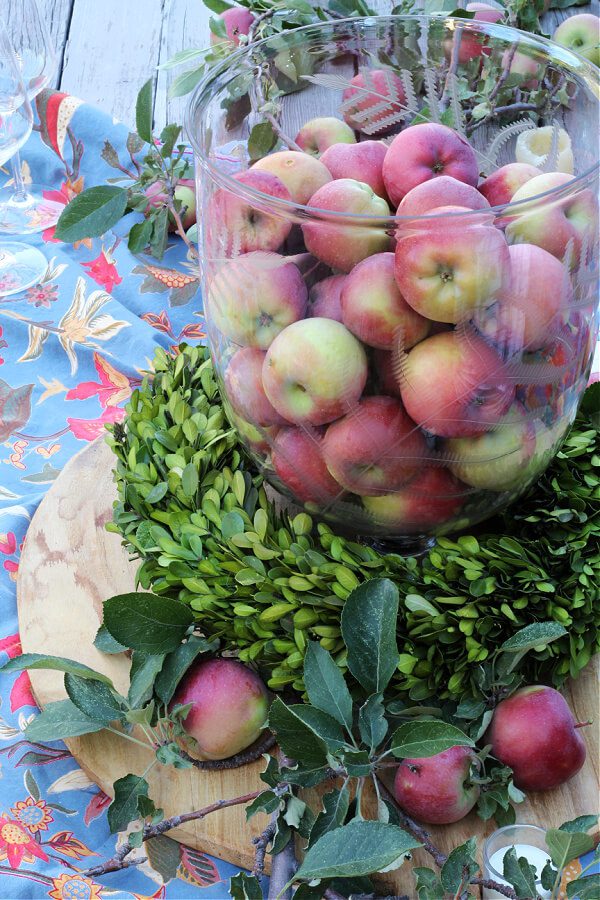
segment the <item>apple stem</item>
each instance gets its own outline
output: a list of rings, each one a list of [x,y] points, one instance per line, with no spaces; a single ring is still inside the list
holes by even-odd
[[[588,726],[592,724],[593,724],[593,720],[587,720],[589,721],[579,722],[574,724],[574,728],[576,729]]]

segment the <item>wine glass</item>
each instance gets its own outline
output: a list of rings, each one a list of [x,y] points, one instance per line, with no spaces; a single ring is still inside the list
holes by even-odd
[[[48,85],[56,69],[56,56],[46,24],[36,0],[10,0],[5,15],[5,25],[20,66],[23,80],[30,102]],[[0,190],[0,233],[23,234],[38,232],[54,225],[60,213],[43,198],[43,188],[38,185],[26,186],[22,175],[20,157],[18,151],[12,159],[13,186]],[[15,12],[10,8],[15,5]]]
[[[33,118],[31,107],[22,78],[19,64],[2,21],[0,21],[0,165],[2,165],[21,148],[31,134]],[[18,242],[0,240],[0,296],[5,296],[19,292],[39,281],[45,272],[47,265],[45,257],[37,248]]]

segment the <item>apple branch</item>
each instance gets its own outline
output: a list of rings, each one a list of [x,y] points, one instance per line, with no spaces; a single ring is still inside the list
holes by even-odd
[[[271,732],[266,731],[262,736],[257,739],[250,747],[239,753],[227,758],[218,760],[201,760],[191,756],[182,749],[180,751],[182,758],[191,763],[191,765],[198,769],[208,771],[217,771],[238,768],[251,762],[254,762],[273,747],[275,743],[275,738]]]
[[[268,102],[265,96],[262,83],[263,68],[262,65],[258,65],[254,80],[254,97],[250,97],[256,101],[256,105],[252,103],[254,111],[263,116],[271,125],[275,133],[279,138],[289,149],[302,152],[302,148],[291,138],[284,132],[276,118],[268,109]]]

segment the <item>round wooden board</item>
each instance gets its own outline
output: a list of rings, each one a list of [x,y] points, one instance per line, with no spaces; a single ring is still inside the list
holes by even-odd
[[[112,475],[113,456],[102,438],[83,449],[66,466],[38,508],[29,529],[20,564],[17,588],[22,651],[48,653],[74,658],[109,675],[118,689],[127,692],[129,661],[125,655],[108,656],[97,651],[92,643],[102,616],[102,603],[107,597],[135,589],[135,577],[138,561],[129,561],[119,537],[106,531],[116,493]],[[597,661],[564,691],[578,722],[593,718],[597,723],[583,730],[589,752],[583,770],[559,790],[539,794],[518,808],[518,820],[552,828],[576,816],[597,811],[600,755],[598,722],[599,714]],[[204,772],[156,767],[149,773],[150,794],[167,816],[206,806],[216,800],[245,794],[261,787],[259,773],[265,764],[261,760],[240,769],[223,772]],[[260,814],[247,823],[243,807],[232,807],[172,831],[172,835],[194,847],[250,869],[253,863],[251,838],[265,828],[266,818]],[[113,781],[129,772],[142,773],[151,759],[151,752],[104,731],[66,741],[82,768],[110,795]],[[472,835],[483,837],[496,827],[472,814],[454,826],[430,829],[435,843],[446,853]],[[35,696],[41,706],[65,697],[62,673],[39,670],[30,672]],[[392,893],[414,895],[414,880],[408,866],[380,877]],[[430,865],[430,859],[420,850],[414,854],[414,865]],[[365,815],[373,803],[367,794]],[[308,792],[309,803],[316,801],[315,792]]]

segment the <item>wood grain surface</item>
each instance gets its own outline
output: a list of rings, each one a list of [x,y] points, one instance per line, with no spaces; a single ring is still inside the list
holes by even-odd
[[[112,475],[112,453],[101,439],[89,445],[69,462],[38,508],[30,526],[19,569],[18,584],[19,625],[24,652],[42,652],[71,657],[108,674],[121,692],[127,690],[129,662],[125,655],[104,655],[95,649],[92,642],[100,622],[102,601],[113,594],[134,590],[136,562],[129,560],[117,536],[105,531],[116,493]],[[599,736],[598,665],[590,664],[578,680],[567,687],[565,695],[578,721],[595,720],[595,724],[582,730],[589,750],[584,770],[559,790],[539,794],[518,808],[518,820],[552,828],[576,816],[597,811],[600,755]],[[244,768],[221,773],[154,768],[148,777],[151,795],[167,816],[208,805],[218,799],[237,796],[260,788],[259,773],[264,764],[262,760]],[[243,867],[253,866],[251,838],[265,827],[266,817],[256,816],[247,826],[243,808],[234,806],[172,832],[174,837]],[[113,781],[129,772],[143,773],[151,759],[151,752],[105,731],[66,741],[82,768],[109,794]],[[481,838],[494,831],[494,825],[480,821],[473,813],[455,826],[431,828],[434,841],[445,853],[474,834]],[[41,706],[65,696],[61,673],[40,670],[31,672],[34,693]],[[408,866],[381,878],[392,893],[414,895],[414,882]],[[418,850],[414,855],[414,865],[429,865],[428,856]],[[364,815],[374,815],[373,799],[367,796]],[[312,791],[306,799],[315,806],[318,796]]]

